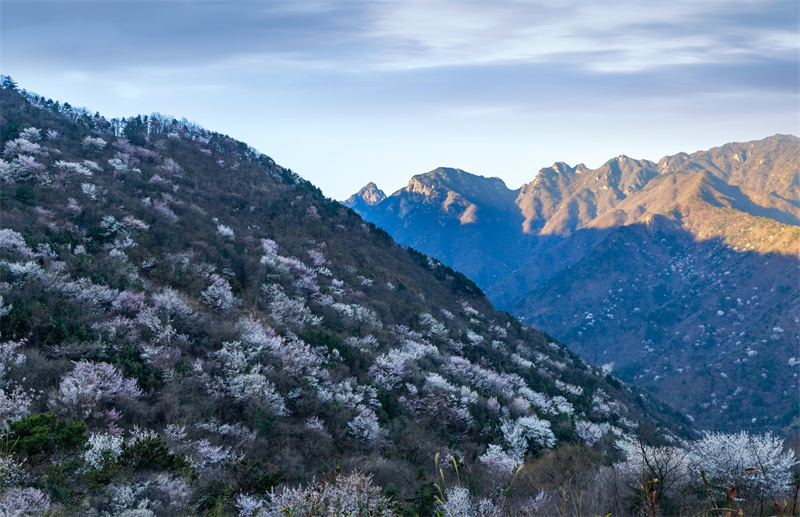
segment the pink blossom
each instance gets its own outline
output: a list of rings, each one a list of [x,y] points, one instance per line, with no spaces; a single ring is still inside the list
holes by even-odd
[[[144,294],[138,293],[133,293],[126,291],[122,291],[113,303],[114,308],[123,313],[133,317],[145,308],[144,299]]]
[[[19,155],[15,161],[19,167],[22,172],[29,176],[33,176],[43,174],[45,171],[45,167],[43,164],[36,162],[34,156],[24,155]]]
[[[276,242],[270,239],[261,239],[261,242],[264,253],[271,255],[276,255],[278,251],[278,246]]]
[[[64,376],[61,381],[58,392],[51,402],[54,407],[60,409],[64,407],[76,412],[87,418],[98,402],[111,399],[121,394],[136,398],[142,395],[142,391],[138,387],[134,379],[125,379],[116,367],[105,362],[95,363],[88,361],[75,362],[75,368]]]
[[[155,168],[160,172],[169,176],[178,177],[182,176],[183,170],[180,165],[170,158],[165,158],[162,163]]]
[[[25,154],[29,155],[44,156],[48,154],[38,143],[32,142],[24,138],[19,138],[7,142],[4,149],[3,154],[11,157]]]

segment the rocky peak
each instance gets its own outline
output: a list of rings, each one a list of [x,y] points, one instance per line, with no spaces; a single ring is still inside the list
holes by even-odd
[[[370,182],[356,193],[346,200],[345,205],[352,206],[360,203],[369,206],[374,206],[386,199],[385,193],[377,187],[377,186],[374,182]]]

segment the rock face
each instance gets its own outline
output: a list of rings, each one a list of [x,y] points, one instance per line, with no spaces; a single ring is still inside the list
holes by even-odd
[[[350,197],[345,203],[349,206],[353,207],[362,205],[369,206],[373,206],[383,201],[386,197],[384,192],[378,188],[376,184],[372,182],[370,182],[357,193]]]
[[[704,427],[722,429],[788,427],[797,425],[797,381],[793,360],[799,339],[797,266],[800,262],[800,138],[778,134],[760,141],[727,144],[707,151],[665,157],[657,163],[620,156],[594,170],[557,163],[540,171],[533,181],[514,191],[497,185],[484,197],[473,193],[487,179],[461,173],[459,183],[440,181],[441,169],[413,178],[412,183],[427,185],[425,199],[466,198],[478,208],[476,226],[455,225],[441,206],[411,197],[412,184],[361,213],[403,242],[471,275],[495,304],[560,338],[596,364],[614,364],[624,379],[649,386],[668,400],[691,412]],[[481,224],[481,207],[488,205],[496,216]],[[659,370],[644,357],[656,358]],[[683,278],[672,287],[668,279]],[[708,337],[697,338],[712,327]]]

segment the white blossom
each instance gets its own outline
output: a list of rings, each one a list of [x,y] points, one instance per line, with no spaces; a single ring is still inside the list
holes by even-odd
[[[122,436],[105,433],[92,433],[89,438],[87,444],[88,448],[83,455],[83,459],[91,468],[98,469],[102,468],[107,460],[114,461],[119,457],[122,452],[122,448],[124,441]]]
[[[4,517],[25,517],[35,515],[43,515],[50,509],[51,503],[48,495],[36,488],[25,488],[13,487],[4,492],[0,498],[0,514]]]
[[[222,237],[232,241],[235,240],[235,233],[233,229],[228,226],[221,224],[217,224],[217,231]]]
[[[690,459],[691,467],[697,471],[702,467],[710,481],[723,488],[730,488],[734,483],[743,494],[758,493],[761,487],[768,485],[776,489],[786,486],[792,479],[792,468],[797,462],[794,451],[790,449],[784,450],[784,440],[769,433],[762,435],[751,435],[745,431],[733,434],[717,433],[707,433],[704,437],[693,444]]]
[[[100,150],[104,149],[107,144],[107,142],[101,138],[97,137],[86,136],[82,141],[82,145],[84,148],[91,149]]]
[[[237,308],[242,303],[234,295],[231,287],[228,281],[216,273],[211,276],[211,285],[201,293],[201,297],[204,303],[213,310],[224,313],[229,312]]]
[[[87,361],[75,362],[75,368],[63,377],[58,390],[51,403],[55,409],[65,408],[78,412],[83,418],[87,418],[97,403],[103,400],[108,400],[120,394],[124,394],[136,398],[143,394],[133,379],[125,379],[119,371],[112,365],[104,362],[94,363]]]

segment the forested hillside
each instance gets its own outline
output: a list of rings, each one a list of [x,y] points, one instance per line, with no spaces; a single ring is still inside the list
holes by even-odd
[[[252,514],[299,504],[313,492],[287,489],[331,473],[338,488],[378,512],[432,515],[434,508],[435,457],[458,467],[462,485],[491,504],[519,466],[540,463],[516,482],[518,501],[545,495],[571,479],[561,474],[548,480],[540,473],[555,460],[598,467],[626,456],[619,443],[633,443],[642,435],[652,444],[684,444],[695,435],[685,418],[655,399],[587,364],[555,340],[494,309],[472,280],[427,256],[396,244],[389,235],[243,142],[161,115],[114,120],[22,91],[6,76],[0,96],[0,331],[1,506],[86,515]],[[456,472],[444,466],[442,476],[453,481]]]

